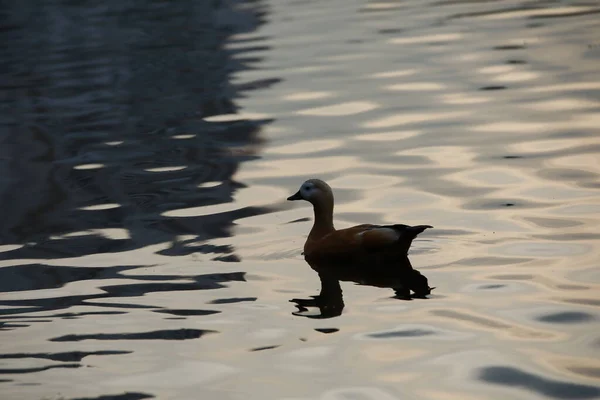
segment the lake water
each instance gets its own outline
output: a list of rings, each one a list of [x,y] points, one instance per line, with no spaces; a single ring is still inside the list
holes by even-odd
[[[28,0],[3,4],[0,22],[0,399],[284,399],[288,400],[499,399],[600,399],[600,4],[596,1],[339,0],[119,1]],[[306,178],[321,177],[335,189],[337,228],[363,223],[431,224],[435,227],[416,238],[410,253],[411,262],[436,288],[428,299],[399,300],[391,289],[341,282],[333,312],[311,298],[322,290],[318,275],[302,260],[301,249],[313,221],[310,205],[284,201]]]

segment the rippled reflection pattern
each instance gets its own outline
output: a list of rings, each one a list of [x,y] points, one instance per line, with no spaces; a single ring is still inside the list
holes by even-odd
[[[429,286],[428,279],[411,265],[408,257],[404,257],[382,265],[374,262],[366,263],[362,262],[352,265],[346,261],[338,263],[326,262],[309,262],[310,267],[317,273],[321,286],[320,293],[308,299],[295,298],[290,301],[296,304],[297,310],[294,315],[317,319],[337,317],[342,314],[345,305],[340,281],[354,282],[355,284],[392,289],[397,299],[410,300],[420,298],[425,300],[434,288]],[[310,313],[308,307],[315,307],[319,309],[319,314]]]
[[[3,399],[361,399],[592,399],[600,397],[600,304],[599,243],[600,7],[595,1],[340,0],[110,1],[31,0],[5,3],[0,16],[0,200],[0,392]],[[414,241],[409,258],[435,289],[427,300],[401,301],[390,287],[354,277],[321,277],[304,262],[300,250],[312,223],[310,209],[284,202],[300,181],[316,176],[336,189],[336,228],[359,224],[426,223],[436,227]]]
[[[3,39],[12,45],[3,50],[4,70],[2,137],[3,201],[1,233],[4,244],[23,244],[27,246],[2,252],[2,259],[77,257],[90,254],[122,251],[172,241],[171,255],[194,252],[231,254],[231,247],[177,246],[182,235],[193,234],[196,241],[229,236],[234,218],[265,213],[265,207],[238,207],[215,216],[169,215],[173,210],[220,205],[232,202],[244,185],[232,179],[240,163],[255,158],[261,145],[260,130],[268,120],[238,118],[212,121],[210,116],[235,113],[233,100],[242,92],[267,86],[270,82],[257,82],[252,86],[238,87],[229,83],[231,72],[246,67],[243,62],[234,63],[221,47],[233,29],[250,30],[260,21],[259,11],[243,8],[232,10],[215,5],[203,5],[187,1],[173,5],[155,0],[146,5],[135,1],[109,2],[96,6],[60,1],[45,1],[39,9],[24,2],[7,10]],[[251,54],[254,48],[250,47],[235,54]]]

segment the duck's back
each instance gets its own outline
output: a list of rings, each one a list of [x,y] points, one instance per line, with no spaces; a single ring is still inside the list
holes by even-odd
[[[412,227],[400,224],[394,225],[377,225],[366,224],[334,231],[316,240],[309,238],[305,246],[305,257],[308,262],[328,262],[373,263],[378,264],[392,262],[406,256],[413,239],[420,233],[432,226],[422,225]]]

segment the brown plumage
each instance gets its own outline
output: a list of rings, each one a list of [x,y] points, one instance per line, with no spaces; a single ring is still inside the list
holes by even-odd
[[[364,224],[345,229],[335,230],[333,223],[333,216],[334,198],[331,188],[324,182],[318,179],[310,179],[303,183],[298,192],[287,199],[290,200],[307,200],[313,205],[315,218],[314,223],[304,246],[304,254],[305,258],[313,268],[318,269],[320,265],[328,265],[335,264],[341,267],[345,265],[367,265],[371,268],[381,268],[388,267],[392,264],[405,264],[408,250],[414,238],[426,229],[432,227],[428,225],[410,226],[398,224],[394,225],[380,225]]]

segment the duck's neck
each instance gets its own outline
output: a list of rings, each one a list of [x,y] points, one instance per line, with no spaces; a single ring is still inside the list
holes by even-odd
[[[313,204],[314,214],[314,223],[309,235],[308,239],[312,241],[313,240],[319,240],[324,236],[336,230],[333,225],[333,201],[323,204],[317,203]]]

